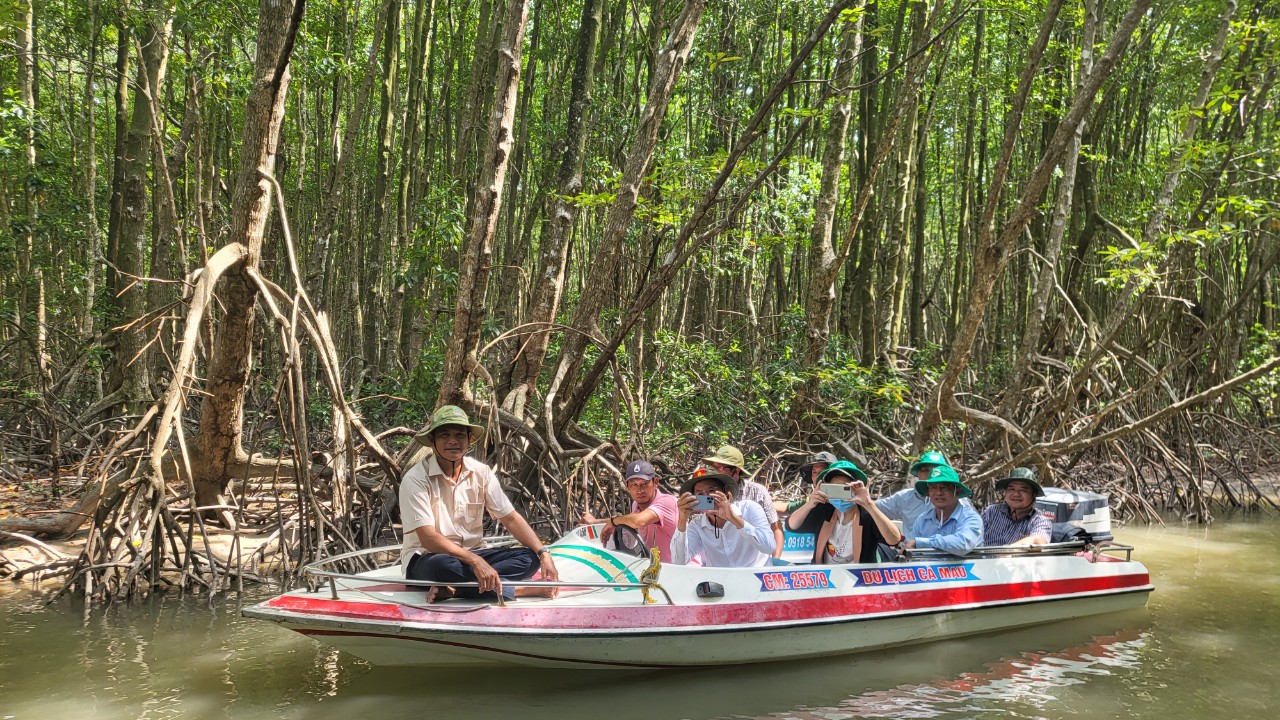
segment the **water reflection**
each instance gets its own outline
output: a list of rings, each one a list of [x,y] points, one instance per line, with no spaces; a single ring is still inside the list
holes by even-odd
[[[463,716],[469,720],[601,717],[609,720],[722,717],[790,719],[982,717],[993,713],[1055,720],[1076,717],[1272,719],[1280,713],[1280,701],[1270,669],[1280,631],[1280,562],[1273,550],[1280,541],[1280,522],[1232,523],[1207,528],[1180,527],[1129,529],[1122,539],[1137,544],[1157,586],[1150,609],[866,655],[759,666],[682,671],[601,673],[505,670],[451,672],[374,667],[269,624],[239,618],[237,605],[170,598],[95,614],[84,620],[78,611],[26,613],[27,596],[0,582],[0,720],[47,720],[59,718],[292,718],[348,720]]]
[[[958,707],[998,709],[1013,703],[1037,707],[1052,702],[1056,690],[1081,682],[1087,674],[1104,675],[1137,667],[1144,640],[1140,629],[1147,617],[1145,611],[1105,617],[1103,627],[1124,627],[1110,636],[1093,637],[1099,622],[1075,622],[872,655],[747,667],[639,673],[567,673],[554,671],[426,674],[423,670],[386,668],[359,675],[343,691],[349,702],[307,710],[308,718],[336,718],[365,709],[363,702],[352,708],[350,698],[376,698],[377,713],[384,718],[419,717],[426,703],[434,714],[482,717],[558,718],[602,715],[612,719],[675,717],[692,719],[725,717],[834,718],[865,717],[924,718],[954,712]],[[979,673],[965,671],[984,666]]]
[[[1062,690],[1088,682],[1091,676],[1106,676],[1140,667],[1147,634],[1128,629],[1112,635],[1095,638],[1088,644],[1049,654],[1025,653],[1019,657],[988,664],[982,673],[961,673],[956,679],[926,684],[899,687],[889,690],[873,690],[841,702],[834,708],[801,713],[786,713],[787,718],[814,717],[827,719],[845,717],[874,718],[930,718],[952,713],[958,710],[1008,710],[1008,705],[1020,705],[1043,712],[1062,702]]]

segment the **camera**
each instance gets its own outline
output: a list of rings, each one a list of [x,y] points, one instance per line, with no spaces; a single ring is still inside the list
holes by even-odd
[[[822,483],[819,488],[829,499],[846,500],[853,500],[853,494],[848,485],[840,484]]]

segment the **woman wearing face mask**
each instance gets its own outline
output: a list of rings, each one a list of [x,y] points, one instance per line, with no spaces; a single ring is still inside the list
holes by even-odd
[[[818,564],[873,563],[881,560],[878,548],[882,545],[890,546],[898,544],[903,538],[895,523],[879,510],[871,499],[865,483],[867,476],[851,462],[840,461],[833,464],[818,477],[819,483],[806,504],[792,515],[797,525],[804,522],[808,515],[829,515],[817,533],[813,563]],[[829,498],[821,489],[821,484],[839,484],[848,488],[853,500]]]

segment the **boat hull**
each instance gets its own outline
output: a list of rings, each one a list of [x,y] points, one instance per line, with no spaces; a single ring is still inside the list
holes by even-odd
[[[852,618],[828,623],[778,627],[691,630],[654,632],[641,631],[575,635],[524,633],[476,635],[453,628],[443,630],[402,626],[398,630],[374,623],[319,621],[313,618],[289,618],[254,610],[245,614],[273,621],[379,666],[424,666],[515,665],[536,667],[617,669],[731,665],[848,654],[1005,630],[1144,607],[1149,590],[1132,592],[876,618]]]
[[[422,589],[405,587],[392,575],[372,573],[312,592],[298,590],[243,610],[246,616],[270,620],[376,664],[443,666],[492,665],[618,669],[741,664],[853,653],[1128,610],[1144,606],[1152,589],[1146,569],[1139,563],[1080,554],[1045,557],[935,560],[885,565],[803,566],[734,569],[663,566],[652,604],[644,602],[640,589],[566,589],[556,600],[521,600],[504,606],[453,602],[427,606]],[[620,583],[634,582],[648,562],[602,550],[571,536],[551,547],[563,579],[577,583],[609,577]],[[723,585],[724,597],[698,598],[695,586],[707,579]]]

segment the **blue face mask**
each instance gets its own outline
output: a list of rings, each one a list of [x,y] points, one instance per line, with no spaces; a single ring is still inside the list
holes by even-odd
[[[829,499],[829,502],[837,511],[842,513],[847,511],[854,506],[854,502],[849,500]]]

